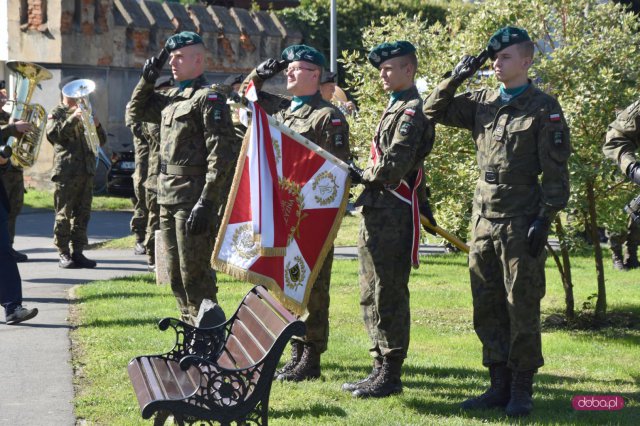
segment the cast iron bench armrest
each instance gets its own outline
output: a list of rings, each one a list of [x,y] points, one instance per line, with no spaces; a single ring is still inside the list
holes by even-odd
[[[195,327],[178,319],[168,317],[159,321],[158,326],[160,330],[165,331],[171,327],[175,333],[175,343],[172,349],[168,352],[162,355],[177,361],[188,355],[197,355],[206,359],[216,359],[223,347],[230,325],[230,320],[212,328],[201,328]]]

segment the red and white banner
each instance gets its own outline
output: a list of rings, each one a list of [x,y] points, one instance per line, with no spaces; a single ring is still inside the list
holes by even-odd
[[[234,277],[269,288],[287,308],[298,314],[304,313],[312,286],[337,234],[346,207],[349,190],[348,165],[267,115],[257,103],[251,103],[252,115],[251,126],[245,138],[223,220],[218,235],[212,259],[213,267]]]

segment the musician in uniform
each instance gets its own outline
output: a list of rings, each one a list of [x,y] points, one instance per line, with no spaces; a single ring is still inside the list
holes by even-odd
[[[4,185],[8,198],[10,209],[8,216],[8,228],[11,248],[10,251],[16,262],[27,262],[28,256],[15,250],[13,246],[15,235],[16,220],[22,208],[24,201],[25,188],[24,183],[23,169],[13,161],[9,161],[5,169],[0,175]],[[0,129],[7,139],[10,135],[16,138],[20,138],[24,133],[30,131],[33,127],[31,123],[20,120],[10,123],[10,114],[1,109],[5,104],[7,100],[6,88],[0,89]]]
[[[90,219],[93,185],[96,168],[96,148],[92,144],[105,145],[107,136],[105,130],[95,115],[93,117],[99,141],[88,140],[82,109],[78,106],[76,99],[67,97],[62,94],[62,102],[52,110],[47,119],[46,131],[47,139],[54,147],[54,163],[52,179],[55,185],[54,194],[55,221],[54,228],[54,243],[59,253],[59,268],[95,268],[96,262],[84,256],[83,251],[88,242],[87,237],[87,227]],[[61,80],[59,85],[60,91],[68,83],[78,78],[68,77]]]

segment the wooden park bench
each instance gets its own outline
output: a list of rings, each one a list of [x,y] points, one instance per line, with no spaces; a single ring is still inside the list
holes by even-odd
[[[218,422],[222,424],[238,423],[267,424],[268,404],[272,380],[277,364],[286,345],[292,336],[305,334],[304,322],[298,320],[277,301],[262,286],[255,286],[244,298],[236,312],[228,321],[211,328],[197,328],[173,318],[166,318],[160,321],[159,328],[164,331],[171,327],[176,331],[176,342],[174,348],[166,354],[141,356],[132,359],[127,368],[144,418],[149,419],[156,413],[155,424],[163,424],[170,413],[178,424],[192,423],[197,421]]]

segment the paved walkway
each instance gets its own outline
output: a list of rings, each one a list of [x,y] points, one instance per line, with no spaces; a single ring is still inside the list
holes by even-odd
[[[99,262],[97,268],[92,270],[84,269],[64,270],[57,267],[57,252],[52,242],[53,212],[47,211],[27,210],[18,217],[17,235],[14,247],[29,256],[29,262],[19,264],[23,285],[24,305],[40,309],[37,317],[20,325],[8,326],[4,323],[4,312],[0,313],[0,366],[2,372],[0,390],[0,425],[44,425],[67,426],[76,425],[73,410],[73,392],[68,316],[69,309],[68,290],[77,284],[146,272],[146,256],[133,256],[133,250],[94,250],[86,252],[87,256]],[[130,212],[95,212],[89,226],[90,243],[129,235]]]

